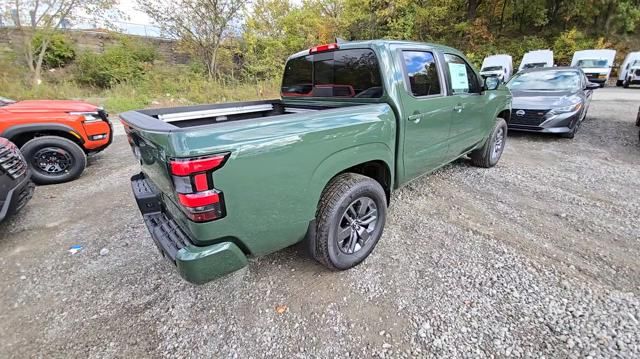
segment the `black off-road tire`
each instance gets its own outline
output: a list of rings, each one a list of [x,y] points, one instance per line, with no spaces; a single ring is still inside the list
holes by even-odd
[[[26,143],[21,147],[21,151],[31,170],[32,181],[39,185],[56,184],[70,181],[79,177],[85,169],[87,162],[87,156],[81,147],[69,139],[55,136],[44,136],[34,138]],[[69,155],[71,162],[68,168],[59,173],[53,173],[49,174],[38,168],[34,156],[41,150],[48,148],[59,149]]]
[[[502,118],[497,118],[495,125],[483,147],[473,151],[470,154],[471,161],[474,166],[488,168],[495,166],[499,161],[504,150],[504,146],[506,145],[507,133],[507,122]],[[502,129],[503,138],[502,145],[497,157],[493,156],[492,155],[496,145],[496,139],[500,132]]]
[[[628,79],[624,81],[623,84],[623,88],[629,88],[630,84],[630,80]]]
[[[384,189],[376,180],[359,174],[351,173],[345,173],[335,177],[326,187],[323,192],[319,203],[316,215],[316,226],[315,237],[312,244],[314,247],[312,252],[315,259],[331,270],[345,270],[356,266],[370,255],[382,235],[386,218],[387,201]],[[347,253],[342,250],[338,238],[338,232],[343,223],[345,214],[352,204],[356,203],[361,198],[368,198],[373,201],[377,210],[377,221],[373,230],[368,238],[363,244],[359,250],[354,253]]]

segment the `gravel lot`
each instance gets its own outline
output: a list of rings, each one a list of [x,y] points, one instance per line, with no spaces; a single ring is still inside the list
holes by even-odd
[[[280,357],[284,358],[329,357],[640,357],[640,147],[634,122],[640,103],[640,90],[598,89],[587,120],[574,140],[539,135],[512,133],[501,163],[491,171],[475,168],[461,160],[395,192],[384,236],[371,257],[355,269],[338,273],[327,271],[294,247],[251,261],[247,268],[201,287],[186,283],[158,253],[149,237],[130,193],[129,177],[138,170],[124,136],[118,135],[110,149],[92,158],[85,174],[73,183],[38,188],[34,198],[22,213],[0,225],[0,346],[5,357]],[[74,255],[68,249],[76,243],[84,248]]]

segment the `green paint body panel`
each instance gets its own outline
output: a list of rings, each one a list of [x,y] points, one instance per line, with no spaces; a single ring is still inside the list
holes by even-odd
[[[139,146],[142,170],[161,192],[165,210],[190,236],[194,245],[180,250],[176,262],[181,275],[189,281],[200,283],[245,265],[247,256],[268,254],[300,241],[305,237],[309,224],[314,218],[322,190],[333,177],[351,167],[371,161],[383,163],[391,174],[391,189],[395,189],[420,176],[436,169],[483,145],[500,113],[510,111],[511,95],[506,88],[475,94],[453,96],[445,88],[440,96],[416,98],[410,94],[403,70],[402,50],[430,51],[439,56],[446,52],[465,57],[454,49],[437,45],[394,41],[367,41],[341,44],[339,49],[358,48],[372,48],[377,55],[383,80],[384,94],[380,99],[283,98],[282,102],[287,105],[316,105],[336,107],[318,111],[279,115],[182,128],[167,124],[154,124],[161,121],[135,111],[124,113],[121,117],[130,138],[135,135]],[[170,158],[193,157],[226,152],[231,154],[223,167],[213,173],[214,187],[224,193],[226,217],[206,223],[195,223],[186,218],[179,207],[167,164]],[[460,104],[466,107],[461,113],[455,112],[454,107]],[[415,115],[421,116],[417,123],[408,120]]]
[[[201,247],[191,246],[181,249],[178,253],[176,259],[176,264],[179,274],[188,281],[197,284],[202,284],[219,277],[244,267],[247,263],[247,259],[244,253],[234,243],[225,242],[209,246]]]

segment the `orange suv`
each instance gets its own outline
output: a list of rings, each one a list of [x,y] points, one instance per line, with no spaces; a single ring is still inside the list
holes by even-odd
[[[98,152],[106,148],[111,143],[113,134],[111,124],[108,119],[108,115],[102,108],[79,101],[51,100],[14,101],[0,97],[0,137],[4,137],[15,143],[19,147],[31,170],[33,181],[38,184],[51,184],[60,183],[72,180],[80,176],[86,166],[87,154]]]

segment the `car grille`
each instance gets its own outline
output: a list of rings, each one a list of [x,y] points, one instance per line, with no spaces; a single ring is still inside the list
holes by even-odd
[[[589,78],[598,78],[600,74],[596,73],[586,73],[586,76]]]
[[[25,174],[27,170],[27,165],[18,148],[12,143],[5,139],[0,138],[0,173],[7,173],[11,178],[16,179]]]
[[[545,120],[545,116],[549,110],[531,110],[513,109],[511,118],[510,123],[514,124],[530,126],[539,126]]]

